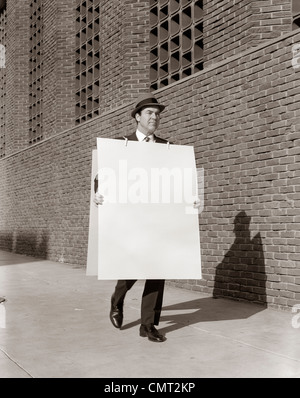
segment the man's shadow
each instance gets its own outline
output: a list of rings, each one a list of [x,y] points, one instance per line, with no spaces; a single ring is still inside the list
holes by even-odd
[[[235,240],[222,261],[216,268],[215,279],[215,283],[213,291],[213,297],[202,298],[163,307],[161,321],[166,322],[170,324],[159,330],[163,333],[167,333],[184,327],[202,322],[206,322],[241,319],[246,319],[265,309],[266,298],[266,279],[263,246],[261,237],[259,233],[251,240],[250,226],[251,218],[244,212],[240,212],[236,217],[234,223]],[[139,325],[139,320],[121,327],[124,329]],[[234,298],[229,306],[227,298]],[[215,298],[222,298],[216,301]]]
[[[213,297],[233,298],[239,300],[243,300],[260,304],[266,304],[266,279],[264,254],[263,245],[260,233],[257,233],[252,240],[250,228],[251,217],[247,216],[246,212],[242,211],[235,217],[234,224],[234,232],[236,237],[234,242],[229,250],[225,255],[223,260],[216,268],[214,289],[213,290]]]
[[[264,310],[264,306],[247,303],[243,303],[232,300],[229,305],[228,299],[220,299],[216,300],[212,297],[206,297],[178,303],[163,307],[162,314],[160,321],[165,323],[165,325],[159,327],[159,331],[163,334],[169,333],[185,327],[194,325],[199,323],[246,319]],[[123,325],[121,330],[125,330],[140,325],[141,321],[140,319]]]

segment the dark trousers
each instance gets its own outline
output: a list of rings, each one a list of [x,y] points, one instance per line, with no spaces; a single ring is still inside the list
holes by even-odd
[[[141,308],[141,324],[145,325],[150,324],[158,325],[159,323],[162,306],[165,280],[146,280],[142,297]],[[113,301],[114,305],[120,308],[123,306],[124,299],[127,291],[131,289],[134,284],[137,280],[119,280],[116,285],[114,294],[113,295]]]

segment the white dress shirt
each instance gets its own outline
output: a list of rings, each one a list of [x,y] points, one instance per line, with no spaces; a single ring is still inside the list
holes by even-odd
[[[136,134],[136,135],[138,139],[138,141],[143,141],[147,136],[141,132],[137,129]],[[152,134],[148,136],[150,141],[151,142],[155,142],[154,135]]]

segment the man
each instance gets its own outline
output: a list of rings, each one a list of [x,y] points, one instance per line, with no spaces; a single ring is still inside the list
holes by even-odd
[[[155,328],[159,323],[163,300],[164,284],[165,280],[146,280],[142,297],[141,310],[141,323],[139,331],[141,337],[146,337],[153,342],[163,342],[167,339]],[[159,137],[154,134],[159,126],[161,113],[166,107],[160,104],[154,96],[150,94],[142,94],[139,98],[135,107],[131,114],[137,123],[137,132],[122,138],[135,141],[143,141],[157,143],[167,143],[169,142]],[[123,322],[123,311],[124,301],[126,294],[133,286],[136,280],[119,280],[116,285],[115,290],[111,298],[110,320],[115,327],[120,329]],[[104,197],[97,192],[97,181],[95,187],[95,195],[94,202],[98,205],[104,204]]]

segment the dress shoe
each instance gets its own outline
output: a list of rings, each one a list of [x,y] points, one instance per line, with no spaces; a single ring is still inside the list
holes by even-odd
[[[115,306],[114,303],[114,298],[112,295],[111,302],[110,319],[114,327],[115,327],[119,329],[121,328],[123,321],[123,305],[121,306]]]
[[[140,336],[143,337],[148,337],[148,341],[149,340],[153,342],[163,342],[166,340],[165,336],[161,335],[158,331],[153,324],[147,325],[143,325],[143,323],[140,327]]]

